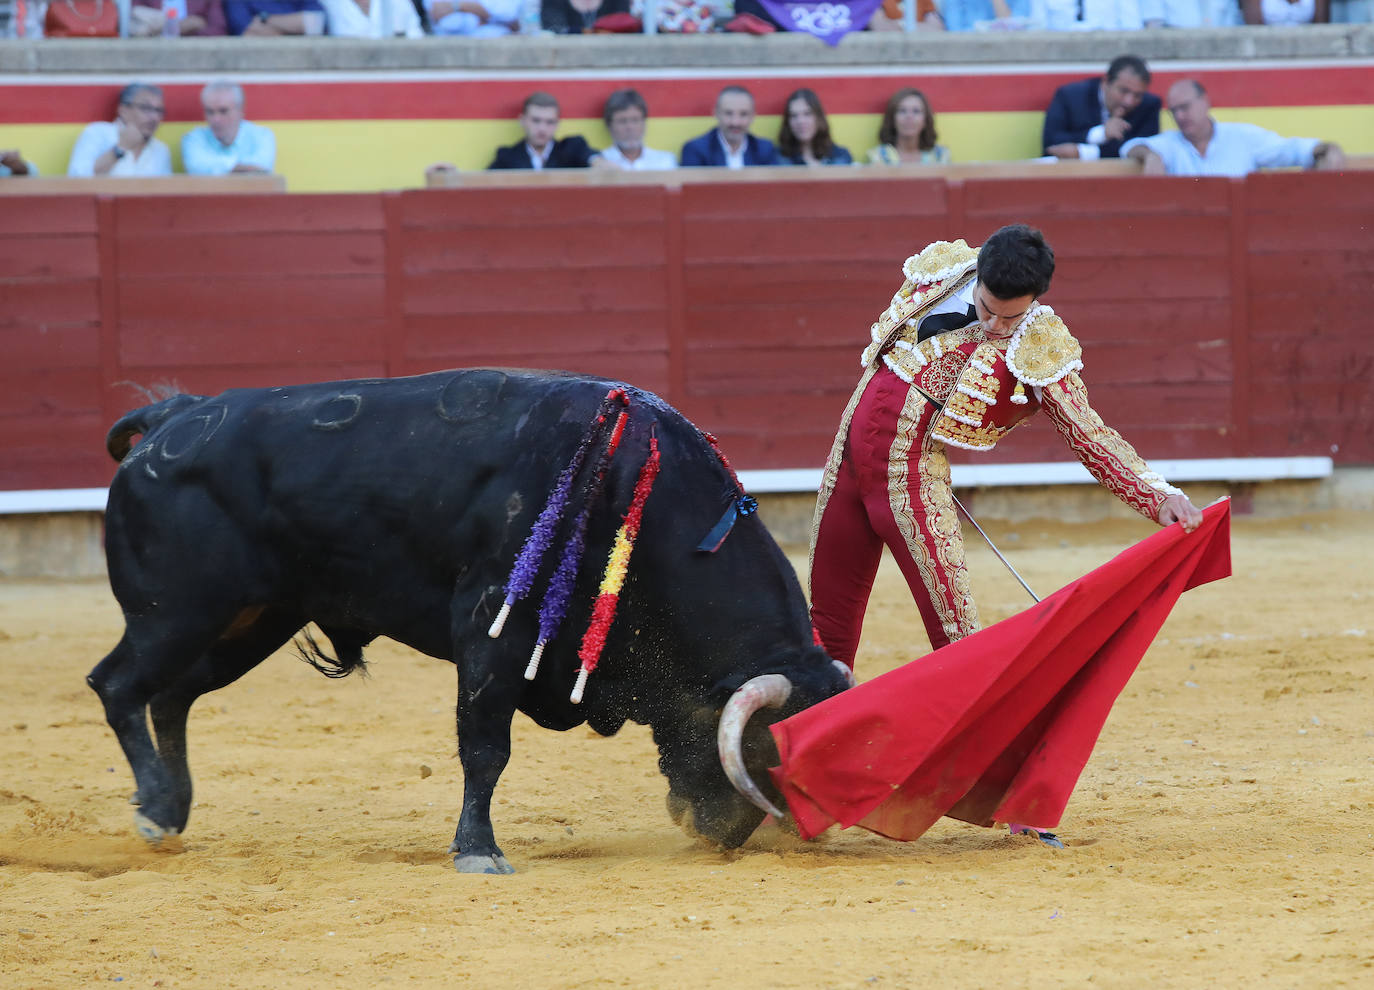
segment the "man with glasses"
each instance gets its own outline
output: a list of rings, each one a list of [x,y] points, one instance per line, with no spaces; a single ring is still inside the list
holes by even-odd
[[[121,92],[114,122],[95,122],[88,125],[77,139],[69,163],[67,175],[78,177],[107,176],[159,176],[172,174],[170,153],[167,146],[153,137],[166,113],[163,95],[159,87],[144,83],[132,83]]]

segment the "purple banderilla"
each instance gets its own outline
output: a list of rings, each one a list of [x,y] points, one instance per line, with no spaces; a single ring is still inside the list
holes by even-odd
[[[628,398],[623,389],[611,389],[603,400],[596,415],[588,425],[571,459],[559,476],[553,490],[539,515],[514,564],[506,585],[506,596],[500,611],[489,629],[489,636],[496,639],[500,636],[513,604],[527,595],[543,558],[552,542],[553,536],[566,508],[571,488],[590,448],[601,432],[615,404],[628,405]]]

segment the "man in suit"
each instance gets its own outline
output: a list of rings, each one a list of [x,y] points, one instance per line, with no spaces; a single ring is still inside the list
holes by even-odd
[[[715,114],[718,126],[705,134],[691,140],[683,145],[680,158],[682,166],[715,166],[736,169],[748,166],[765,166],[781,164],[772,141],[749,134],[755,116],[754,101],[751,93],[743,87],[733,85],[723,88],[716,101]]]
[[[524,102],[519,120],[525,135],[525,140],[509,146],[498,148],[489,169],[586,168],[600,155],[579,134],[555,140],[560,118],[560,108],[556,99],[548,93],[534,91]]]
[[[1159,133],[1160,98],[1147,91],[1151,77],[1144,60],[1134,55],[1122,55],[1112,61],[1105,76],[1067,84],[1057,90],[1046,113],[1042,138],[1044,154],[1060,158],[1119,158],[1122,142],[1131,138],[1152,136]]]

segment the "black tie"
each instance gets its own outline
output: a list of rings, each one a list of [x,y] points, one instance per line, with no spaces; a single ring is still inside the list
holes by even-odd
[[[918,326],[918,342],[950,330],[960,329],[978,320],[974,305],[969,305],[966,313],[952,312],[931,314],[922,319]]]

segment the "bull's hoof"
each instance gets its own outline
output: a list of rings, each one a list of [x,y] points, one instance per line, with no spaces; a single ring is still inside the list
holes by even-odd
[[[690,813],[690,805],[688,800],[669,790],[666,799],[667,809],[671,819],[675,823],[681,825],[684,819]]]
[[[516,872],[503,855],[498,855],[492,856],[470,855],[458,855],[454,857],[454,866],[459,873],[473,874],[504,875]]]
[[[179,835],[179,830],[175,828],[165,828],[159,825],[139,811],[134,814],[134,821],[137,832],[145,841],[154,846],[158,846],[166,839]]]

